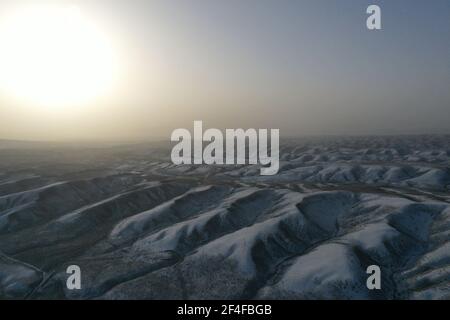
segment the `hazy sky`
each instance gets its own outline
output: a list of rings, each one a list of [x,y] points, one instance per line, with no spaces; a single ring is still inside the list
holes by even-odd
[[[52,3],[75,5],[110,37],[119,58],[119,78],[112,92],[106,96],[66,112],[46,110],[12,98],[0,91],[0,138],[17,139],[99,139],[103,140],[168,138],[173,129],[183,127],[192,128],[193,120],[203,120],[206,127],[231,128],[279,128],[281,135],[330,134],[450,133],[450,0],[391,0],[387,1],[345,0],[178,0],[141,0],[108,0],[62,1]],[[382,10],[382,31],[369,31],[366,27],[366,8],[371,4],[378,4]],[[0,1],[0,11],[5,15],[17,4],[27,1]]]

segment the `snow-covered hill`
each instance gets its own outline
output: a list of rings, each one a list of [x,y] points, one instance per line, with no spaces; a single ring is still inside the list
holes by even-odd
[[[263,177],[255,166],[175,166],[168,161],[170,146],[146,144],[98,148],[59,147],[24,149],[3,149],[5,156],[0,162],[0,298],[140,299],[450,299],[450,137],[441,136],[325,138],[284,140],[280,152],[282,163],[279,175]],[[372,291],[366,288],[366,267],[375,264],[382,269],[382,290]],[[82,290],[66,289],[66,268],[74,263],[82,269]]]

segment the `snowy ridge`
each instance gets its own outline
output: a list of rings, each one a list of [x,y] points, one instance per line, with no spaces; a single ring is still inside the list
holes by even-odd
[[[47,163],[41,167],[5,169],[0,176],[0,298],[57,299],[400,299],[450,299],[450,241],[449,142],[447,137],[329,138],[312,142],[284,141],[281,151],[283,165],[278,176],[260,177],[255,166],[175,166],[169,163],[159,146],[153,159],[148,160],[149,152],[127,147],[126,157],[122,158],[115,149],[96,162],[59,166],[56,162],[49,174]],[[366,288],[366,267],[374,263],[382,268],[382,290],[372,292]],[[65,286],[67,265],[78,264],[82,270],[82,290],[69,291]]]

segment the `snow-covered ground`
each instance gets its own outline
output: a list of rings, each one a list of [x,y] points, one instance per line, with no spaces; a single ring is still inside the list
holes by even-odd
[[[170,146],[162,144],[75,147],[62,145],[16,146],[11,141],[1,148],[0,171],[0,298],[139,299],[450,299],[450,136],[403,136],[399,137],[337,137],[282,140],[280,173],[274,176],[260,176],[256,166],[175,166],[169,162]],[[74,263],[82,269],[82,289],[73,291],[66,288],[66,268]],[[372,264],[380,265],[382,273],[382,290],[368,290],[366,268]]]

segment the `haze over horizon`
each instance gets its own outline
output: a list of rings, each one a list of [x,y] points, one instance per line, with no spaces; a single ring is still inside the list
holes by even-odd
[[[27,86],[16,86],[14,94],[0,86],[0,139],[29,140],[104,140],[111,141],[168,139],[175,128],[193,129],[193,120],[202,120],[205,128],[279,128],[281,136],[326,135],[357,135],[450,133],[450,41],[450,2],[445,0],[426,1],[324,0],[284,1],[263,0],[237,1],[166,0],[156,1],[81,0],[47,1],[6,0],[0,3],[0,37],[3,23],[19,8],[36,5],[76,8],[86,21],[90,21],[106,40],[104,47],[90,47],[97,39],[85,41],[91,32],[52,35],[63,38],[63,44],[81,43],[79,55],[88,54],[85,60],[77,61],[77,56],[61,58],[63,67],[80,77],[62,83],[55,91],[64,91],[57,98],[44,100],[22,99],[21,95],[37,97],[27,81]],[[366,8],[371,4],[380,5],[382,12],[382,31],[369,31],[366,27]],[[17,52],[19,67],[22,61],[39,63],[49,57],[33,52]],[[39,15],[35,21],[22,23],[25,38],[43,19]],[[28,48],[27,39],[17,36],[11,43]],[[114,68],[114,83],[106,83],[105,75],[110,73],[108,67]],[[38,83],[48,70],[36,68],[40,73],[31,75]],[[63,18],[45,27],[53,33]],[[112,62],[94,70],[103,61],[108,61],[110,55]],[[52,43],[46,49],[61,49],[58,44]],[[54,69],[49,75],[60,76],[62,71]],[[8,66],[9,62],[5,57],[0,66]],[[48,84],[59,83],[47,76]],[[86,89],[98,86],[94,94]],[[87,73],[76,73],[79,68],[86,69]],[[15,76],[13,67],[7,76]],[[66,93],[64,84],[70,86]]]

